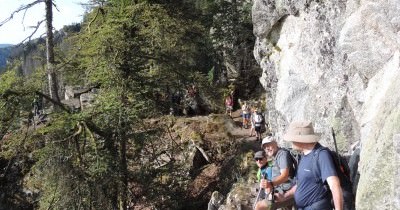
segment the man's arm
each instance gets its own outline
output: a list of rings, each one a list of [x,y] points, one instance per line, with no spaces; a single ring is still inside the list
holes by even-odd
[[[336,176],[331,176],[326,179],[332,193],[332,197],[334,202],[335,210],[343,210],[343,199],[342,190],[340,184],[339,178]]]
[[[266,182],[268,181],[261,182],[261,186],[264,188],[269,188],[267,189],[271,190],[273,186],[277,186],[287,181],[289,176],[289,169],[287,168],[283,169],[281,169],[280,172],[281,174],[273,179],[272,182]]]
[[[290,153],[285,151],[279,151],[281,152],[278,158],[277,163],[278,161],[278,166],[280,169],[280,175],[274,178],[272,181],[273,186],[277,186],[289,180],[290,168],[293,164],[290,157]]]
[[[278,176],[273,180],[273,185],[276,186],[277,186],[287,181],[288,181],[289,177],[289,168],[283,168],[285,169],[281,169],[280,172],[281,174]]]
[[[277,193],[275,194],[275,198],[277,202],[281,202],[289,199],[294,197],[295,192],[297,188],[297,185],[294,185],[294,186],[284,193],[283,194]]]

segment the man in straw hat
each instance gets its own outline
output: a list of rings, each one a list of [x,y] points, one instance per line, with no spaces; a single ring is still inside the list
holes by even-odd
[[[274,136],[266,136],[262,141],[261,147],[272,161],[271,166],[271,178],[267,180],[266,179],[262,180],[260,186],[268,192],[272,191],[277,192],[283,193],[291,189],[292,185],[292,180],[294,176],[294,164],[289,151],[286,149],[279,147]],[[286,207],[289,209],[294,205],[294,198],[290,198],[284,201],[276,202],[272,198],[272,203],[265,200],[262,200],[258,202],[255,209],[262,210],[271,209],[271,210]]]
[[[294,149],[299,151],[303,154],[297,170],[297,183],[292,189],[283,194],[277,194],[277,200],[285,200],[294,196],[296,205],[299,210],[312,210],[316,209],[321,210],[332,210],[331,200],[333,199],[334,207],[335,210],[343,210],[343,201],[342,192],[339,179],[337,175],[333,161],[329,151],[323,150],[320,151],[318,156],[315,156],[315,151],[321,146],[318,142],[320,138],[320,135],[315,133],[311,122],[305,121],[307,122],[292,122],[284,136],[284,140],[292,143]],[[312,159],[318,157],[317,163],[320,167],[313,167],[314,159]],[[321,181],[316,182],[315,174],[318,174]],[[329,186],[329,189],[326,188],[325,183]]]

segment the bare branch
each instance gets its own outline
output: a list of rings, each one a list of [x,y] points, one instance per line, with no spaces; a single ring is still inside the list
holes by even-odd
[[[35,91],[35,95],[36,94],[48,100],[52,103],[68,113],[72,113],[72,110],[68,109],[65,105],[60,102],[58,102],[54,100],[49,96],[41,92],[37,91]],[[11,95],[22,96],[27,94],[29,93],[22,93],[18,92],[8,89],[2,94],[0,94],[0,97],[4,99],[6,99]]]
[[[57,8],[59,7],[54,3],[54,0],[52,3],[55,9],[59,12],[61,11]]]
[[[42,93],[38,91],[35,91],[36,94],[45,98],[51,102],[55,105],[56,105],[68,113],[72,113],[72,111],[66,107],[65,106],[65,105],[60,102],[57,101],[52,99],[51,97]]]
[[[34,30],[30,35],[20,42],[20,44],[21,44],[26,41],[26,40],[31,41],[31,39],[35,33],[36,33],[40,26],[45,20],[44,19],[40,21],[39,21],[36,26],[34,26],[30,27],[34,29]]]
[[[98,8],[96,12],[95,17],[93,17],[93,19],[89,22],[87,28],[87,30],[90,34],[90,29],[91,25],[97,18],[100,12],[100,9],[102,8]]]
[[[16,10],[11,13],[9,17],[4,20],[0,22],[0,27],[14,18],[14,15],[22,11],[25,11],[37,4],[44,2],[44,0],[35,0],[35,1],[31,3],[26,5],[22,5]]]

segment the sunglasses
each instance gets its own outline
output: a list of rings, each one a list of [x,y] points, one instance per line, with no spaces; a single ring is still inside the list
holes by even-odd
[[[255,158],[255,161],[259,161],[265,159],[263,158]]]

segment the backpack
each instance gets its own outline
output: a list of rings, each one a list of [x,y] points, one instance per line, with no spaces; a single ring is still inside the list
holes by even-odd
[[[342,189],[344,205],[344,210],[351,210],[355,209],[354,205],[354,201],[355,199],[352,190],[352,183],[350,177],[350,170],[346,158],[337,153],[338,152],[333,151],[326,147],[320,146],[322,147],[317,148],[315,152],[314,151],[313,164],[313,169],[312,171],[314,172],[314,176],[317,182],[321,182],[319,171],[319,167],[318,160],[320,151],[324,150],[328,151],[332,158],[337,175],[340,181],[340,184]],[[318,170],[314,170],[316,168],[318,168]],[[326,183],[323,184],[327,185]]]
[[[255,114],[254,118],[255,126],[261,126],[261,125],[263,121],[263,116],[261,114],[257,113],[258,114]]]
[[[289,155],[289,156],[293,164],[290,168],[289,174],[290,176],[288,177],[294,181],[294,179],[296,176],[298,165],[299,162],[301,158],[301,156],[299,152],[292,150],[294,149],[289,149],[281,147],[279,150],[283,150],[290,154]]]

